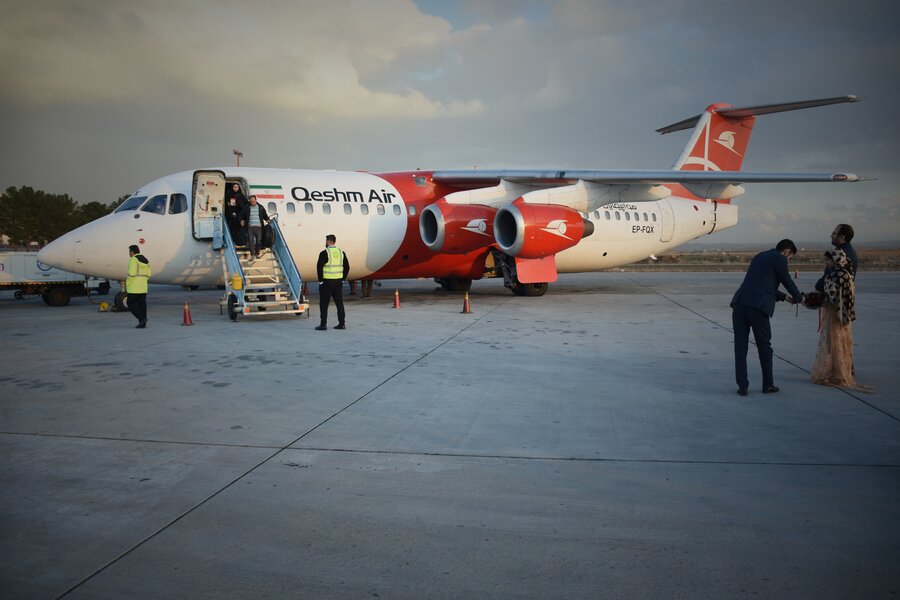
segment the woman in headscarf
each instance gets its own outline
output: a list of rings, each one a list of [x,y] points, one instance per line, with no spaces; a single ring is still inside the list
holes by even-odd
[[[853,373],[852,324],[855,319],[855,291],[854,278],[850,271],[850,261],[844,250],[836,249],[825,252],[826,273],[819,282],[822,299],[820,336],[811,378],[814,383],[855,389],[861,391],[871,391],[870,389],[856,383]]]

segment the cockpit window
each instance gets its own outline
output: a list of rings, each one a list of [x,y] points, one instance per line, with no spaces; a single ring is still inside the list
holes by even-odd
[[[141,211],[164,215],[166,210],[167,196],[165,195],[158,195],[151,198],[142,206]]]
[[[148,198],[145,196],[136,196],[129,198],[120,205],[114,212],[116,213],[124,211],[129,211],[136,210]]]
[[[183,213],[187,211],[187,197],[183,194],[172,194],[168,212],[170,214],[178,214]]]

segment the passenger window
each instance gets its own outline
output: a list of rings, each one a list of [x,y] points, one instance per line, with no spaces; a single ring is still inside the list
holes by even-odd
[[[377,207],[377,211],[378,215],[384,215],[385,213],[385,209],[383,205],[382,204],[378,204]]]
[[[116,213],[126,211],[136,210],[148,198],[145,196],[138,197],[132,197],[128,199],[119,206],[114,212]]]
[[[313,212],[313,204],[309,202],[308,202],[304,204],[304,212],[307,214],[312,214]]]
[[[168,212],[170,214],[180,214],[187,211],[187,197],[183,194],[171,194]]]
[[[149,199],[141,209],[142,212],[146,212],[164,215],[166,211],[167,195],[157,195]]]
[[[271,214],[277,214],[277,207],[275,203],[270,201],[267,205],[267,212]]]
[[[634,213],[634,219],[635,221],[639,221],[640,220],[640,216],[638,212],[636,210]]]
[[[322,204],[323,212],[325,215],[331,214],[331,205],[329,204]]]
[[[618,221],[622,220],[621,219],[621,215],[619,211],[616,211],[615,214],[615,219]]]
[[[352,214],[352,205],[346,202],[343,206],[343,212],[348,215]]]
[[[361,204],[360,206],[360,210],[361,214],[366,215],[369,213],[369,209],[367,204]]]
[[[654,213],[651,214],[652,220],[654,222],[658,221],[657,220],[657,215]]]
[[[296,208],[294,203],[287,203],[286,205],[287,213],[289,214],[293,214],[296,212]]]
[[[625,219],[626,221],[630,221],[630,213],[626,212],[625,213]]]
[[[604,211],[605,219],[607,220],[611,220],[611,216],[610,211],[606,210]]]
[[[393,205],[393,211],[395,215],[401,215],[401,209],[399,205]]]
[[[410,215],[413,216],[416,214],[416,210],[415,206],[411,205],[410,205],[408,210]]]
[[[593,215],[596,220],[598,220],[600,219],[600,215],[599,210],[595,210],[593,213]]]
[[[648,215],[645,211],[645,213],[643,213],[643,219],[646,223],[648,220]]]

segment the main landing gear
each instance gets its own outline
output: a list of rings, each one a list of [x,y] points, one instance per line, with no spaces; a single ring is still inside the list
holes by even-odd
[[[436,278],[435,281],[440,284],[443,290],[449,292],[465,292],[470,290],[472,282],[472,279],[467,279],[451,277],[446,278]]]
[[[495,267],[499,264],[504,281],[504,285],[513,292],[514,295],[521,296],[536,297],[543,296],[546,292],[548,288],[548,282],[528,283],[522,283],[518,280],[516,270],[515,259],[497,249],[492,249],[491,251]]]

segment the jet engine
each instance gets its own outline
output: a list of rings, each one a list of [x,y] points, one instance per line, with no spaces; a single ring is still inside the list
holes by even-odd
[[[422,241],[431,251],[452,254],[462,254],[486,247],[493,243],[493,228],[496,209],[487,206],[474,204],[451,204],[442,199],[423,209],[419,221],[419,228]]]
[[[551,256],[576,244],[583,238],[592,234],[594,230],[593,223],[582,218],[580,213],[570,208],[551,204],[528,204],[520,199],[499,209],[494,219],[494,233],[497,244],[504,253],[519,258],[527,259]]]

